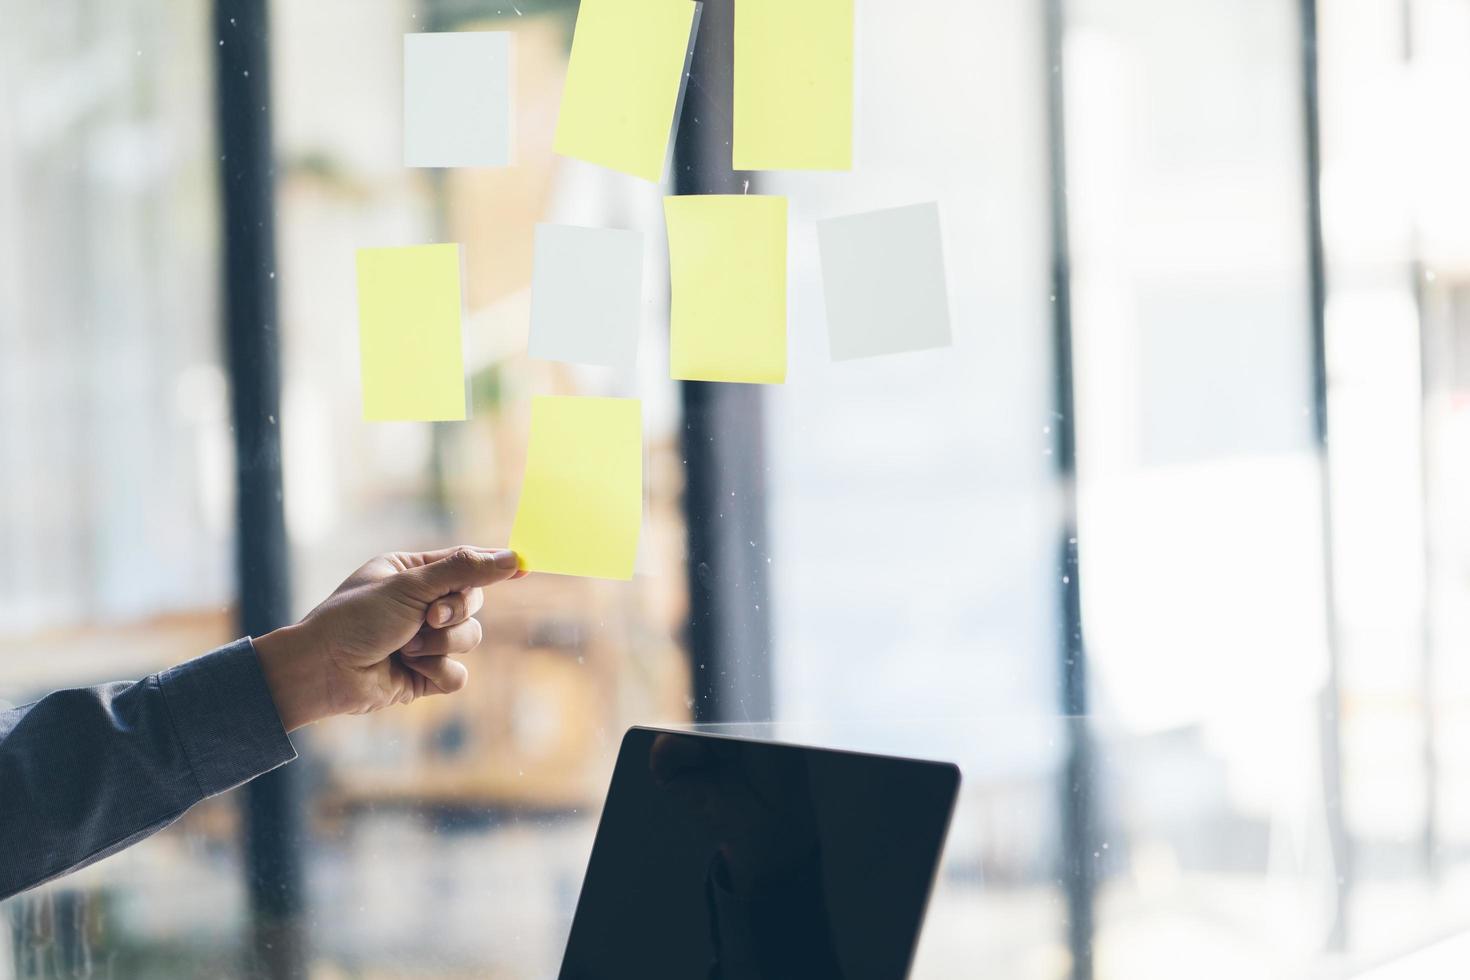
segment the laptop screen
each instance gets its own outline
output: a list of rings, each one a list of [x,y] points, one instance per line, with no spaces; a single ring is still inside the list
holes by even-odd
[[[707,735],[634,728],[624,737],[577,907],[560,976],[565,980],[608,980],[612,978],[708,980],[893,980],[907,974],[956,795],[959,773],[952,765]]]

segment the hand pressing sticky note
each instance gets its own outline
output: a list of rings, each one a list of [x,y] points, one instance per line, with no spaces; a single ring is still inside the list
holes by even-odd
[[[817,230],[832,359],[842,360],[947,346],[952,342],[938,205],[926,203],[828,219],[818,222]]]
[[[700,195],[665,198],[665,208],[670,256],[671,304],[671,374],[674,379],[758,383],[783,383],[786,375],[786,281],[787,203],[784,197],[745,195]]]
[[[736,0],[734,10],[733,168],[739,170],[778,169],[848,170],[852,167],[854,0]]]
[[[654,182],[661,180],[668,152],[668,143],[684,80],[698,5],[688,0],[582,0],[577,17],[554,143],[555,153],[577,158]]]
[[[466,414],[461,329],[460,261],[458,244],[360,249],[357,253],[357,268],[361,372],[364,418],[370,421],[408,420],[417,421],[465,420]]]
[[[632,578],[640,528],[642,508],[642,428],[640,402],[635,399],[542,396],[533,399],[526,470],[510,543],[526,570],[569,575],[626,580]]]

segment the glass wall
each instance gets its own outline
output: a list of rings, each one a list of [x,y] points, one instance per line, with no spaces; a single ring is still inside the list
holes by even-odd
[[[0,4],[0,345],[0,671],[0,702],[25,703],[53,688],[138,677],[194,656],[232,637],[233,455],[216,286],[219,256],[209,9],[203,2]],[[238,964],[245,909],[235,801],[224,797],[198,807],[173,829],[74,877],[6,903],[0,937],[0,977],[139,975],[157,957],[222,974]],[[190,917],[190,908],[211,908],[207,922]]]
[[[1057,548],[1063,523],[1055,478],[1044,40],[1039,6],[1026,0],[974,4],[911,2],[858,4],[854,171],[849,174],[761,174],[761,190],[789,195],[791,361],[787,383],[768,396],[775,716],[795,739],[954,759],[966,777],[917,976],[964,976],[977,961],[1008,977],[1055,977],[1066,956],[1055,873],[1061,727],[1057,722]],[[924,201],[939,202],[954,338],[953,348],[844,362],[830,360],[815,220]]]
[[[1318,701],[1328,666],[1321,481],[1313,434],[1312,343],[1300,26],[1296,3],[1275,1],[1116,4],[1072,3],[1066,51],[1079,445],[1079,527],[1094,712],[1106,735],[1101,755],[1106,774],[1105,838],[1115,852],[1100,897],[1096,956],[1101,976],[1165,977],[1187,956],[1199,977],[1299,976],[1329,943],[1335,912],[1332,810],[1326,807]]]
[[[1470,250],[1465,174],[1470,145],[1450,114],[1470,91],[1470,6],[1436,0],[1362,0],[1323,9],[1323,216],[1328,258],[1328,366],[1332,378],[1334,541],[1344,702],[1344,811],[1356,852],[1351,939],[1356,948],[1383,948],[1463,928],[1467,875],[1467,679],[1461,654],[1470,635],[1470,544],[1464,516],[1470,446],[1467,325],[1463,294]]]
[[[914,975],[1063,980],[1204,977],[1442,977],[1443,950],[1404,955],[1470,926],[1470,678],[1457,658],[1470,633],[1470,359],[1470,145],[1456,121],[1470,82],[1470,4],[1462,0],[1348,0],[1322,5],[1319,48],[1329,454],[1318,443],[1304,25],[1299,0],[1072,0],[1060,5],[1061,60],[1048,58],[1048,5],[1021,0],[858,0],[856,166],[849,174],[756,174],[750,190],[790,197],[788,383],[764,390],[765,497],[767,590],[774,717],[727,717],[725,731],[953,759],[966,777]],[[324,723],[298,736],[303,860],[311,977],[555,976],[616,745],[626,726],[694,720],[686,527],[689,520],[680,390],[668,377],[663,189],[551,153],[576,0],[284,0],[270,5],[283,393],[280,417],[295,615],[303,613],[374,552],[506,541],[521,479],[532,394],[636,395],[644,401],[646,498],[638,573],[630,584],[536,575],[489,591],[468,690],[403,709]],[[202,1],[0,3],[0,554],[0,699],[19,704],[56,687],[141,676],[233,637],[233,455],[220,318],[212,6]],[[238,793],[204,804],[163,835],[0,907],[0,978],[252,975]],[[453,424],[363,423],[357,386],[356,248],[460,242],[472,421]],[[924,200],[940,202],[954,347],[844,364],[829,360],[814,221]],[[637,371],[577,368],[526,357],[532,230],[543,221],[637,229],[646,237],[645,319]],[[406,170],[401,163],[402,34],[422,30],[514,30],[516,165],[502,170]],[[1090,699],[1088,768],[1068,777],[1073,734],[1060,696],[1068,544],[1078,548]],[[1058,417],[1059,322],[1074,346],[1075,419]],[[1068,213],[1070,305],[1055,289],[1052,214]],[[1076,425],[1076,478],[1058,472],[1060,424]],[[1068,930],[1078,894],[1091,897],[1093,929]],[[1091,800],[1081,839],[1066,837],[1076,800]],[[1052,173],[1051,122],[1065,140],[1066,173]],[[1048,79],[1062,85],[1064,117],[1049,118]]]
[[[487,591],[484,646],[469,663],[473,680],[462,696],[426,702],[410,711],[334,720],[309,733],[312,764],[306,872],[312,909],[355,908],[353,916],[320,916],[308,935],[316,963],[354,975],[553,976],[573,909],[613,753],[629,724],[689,721],[689,675],[680,632],[687,608],[676,385],[667,378],[665,253],[660,190],[644,182],[552,155],[551,146],[575,11],[570,5],[435,5],[341,2],[274,4],[271,10],[279,172],[285,481],[297,608],[304,612],[367,556],[384,550],[507,541],[520,487],[532,394],[636,395],[644,404],[647,497],[637,574],[632,584],[538,575]],[[356,350],[355,248],[443,241],[460,243],[464,266],[465,353],[474,417],[462,425],[362,422]],[[545,222],[637,229],[645,235],[645,327],[636,374],[532,360],[526,356],[533,229]],[[515,31],[514,167],[492,170],[410,170],[402,167],[402,34],[417,30]]]

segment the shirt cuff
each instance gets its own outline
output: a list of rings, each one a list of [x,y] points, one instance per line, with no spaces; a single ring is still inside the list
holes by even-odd
[[[178,737],[203,797],[217,795],[297,758],[296,753],[284,729],[249,636],[161,673],[158,680]]]

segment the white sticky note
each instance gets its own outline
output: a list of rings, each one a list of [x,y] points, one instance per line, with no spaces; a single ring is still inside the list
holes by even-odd
[[[843,360],[947,346],[951,343],[950,319],[937,203],[926,203],[822,220],[817,225],[832,359]]]
[[[533,358],[630,369],[635,364],[642,306],[643,236],[635,231],[540,224],[535,228],[529,352]]]
[[[409,167],[506,167],[512,162],[512,34],[507,32],[445,32],[404,35],[403,90],[404,164]]]

